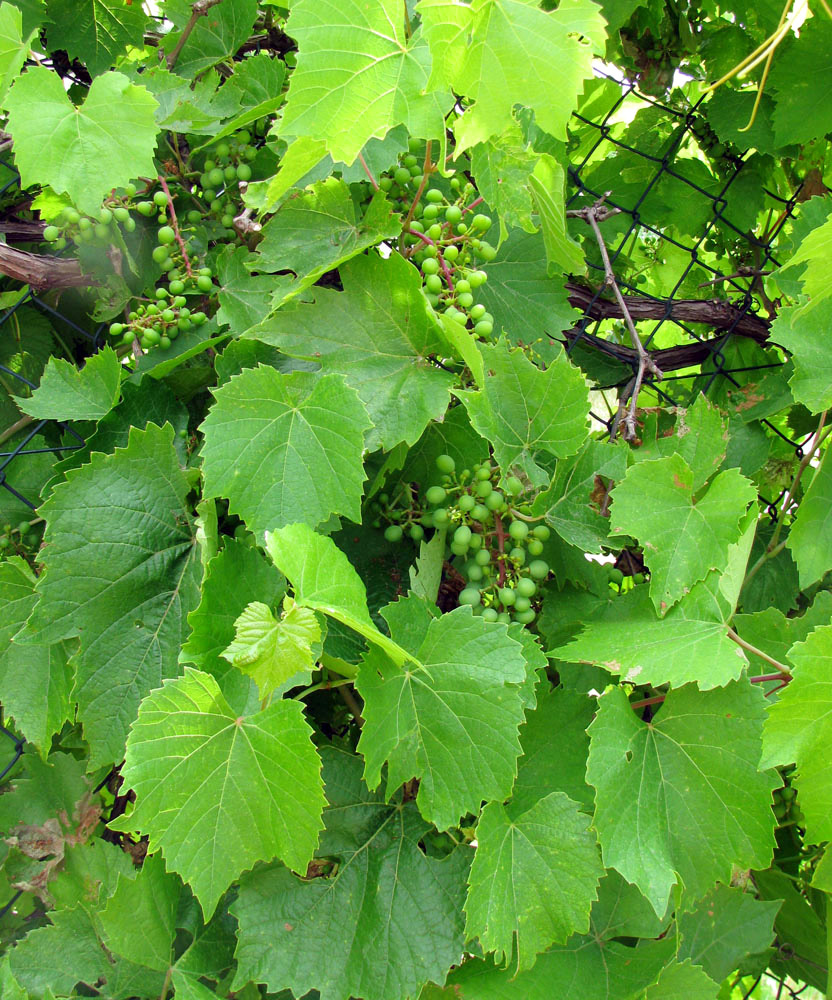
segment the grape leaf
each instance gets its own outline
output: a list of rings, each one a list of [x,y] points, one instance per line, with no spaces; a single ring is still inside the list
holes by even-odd
[[[257,685],[261,699],[265,699],[299,673],[311,671],[317,659],[315,647],[320,651],[321,629],[313,611],[295,604],[291,598],[285,597],[283,604],[283,612],[279,620],[275,618],[269,606],[258,601],[250,602],[235,621],[235,637],[222,654],[234,667],[253,678]]]
[[[609,519],[601,514],[598,494],[599,477],[616,481],[623,479],[626,472],[626,456],[624,450],[608,443],[590,440],[575,458],[559,461],[550,485],[535,498],[532,513],[537,516],[544,515],[546,523],[567,542],[591,553],[600,553],[608,537]]]
[[[754,895],[733,887],[719,885],[712,889],[690,910],[684,910],[678,914],[678,925],[681,941],[678,956],[680,960],[688,959],[705,970],[707,974],[718,981],[722,981],[738,968],[745,956],[764,952],[772,943],[774,935],[773,922],[780,906],[779,902],[756,900]]]
[[[414,563],[409,569],[410,589],[415,595],[422,598],[431,604],[435,604],[443,574],[446,537],[445,530],[437,529],[429,541],[421,541],[419,554]]]
[[[548,13],[538,8],[535,0],[503,0],[498,4],[478,0],[472,5],[470,31],[463,46],[458,18],[452,10],[449,25],[446,21],[447,4],[418,4],[425,32],[432,48],[442,46],[436,58],[443,75],[431,81],[450,88],[474,102],[456,123],[457,153],[502,132],[517,103],[533,109],[539,127],[557,138],[566,139],[566,124],[591,73],[593,50],[601,54],[605,40],[604,23],[597,5],[586,0],[578,0]]]
[[[37,419],[54,419],[97,420],[105,416],[116,404],[119,398],[121,366],[115,351],[110,346],[105,346],[88,360],[82,369],[78,370],[75,365],[60,358],[51,357],[44,371],[40,383],[30,398],[18,402],[22,411]]]
[[[18,730],[45,756],[51,748],[51,737],[70,715],[70,693],[72,685],[72,672],[67,665],[67,653],[62,643],[32,647],[12,642],[12,638],[25,624],[37,600],[35,593],[36,579],[28,565],[21,558],[14,556],[0,562],[0,604],[3,608],[3,621],[0,627],[0,687],[3,691],[3,708],[7,715],[14,719]]]
[[[513,120],[501,134],[475,146],[471,151],[471,170],[476,182],[477,190],[491,209],[500,215],[501,240],[508,236],[510,228],[518,227],[529,233],[538,231],[532,216],[533,204],[529,187],[529,175],[538,156],[529,148],[520,125]],[[452,8],[445,0],[422,0],[421,7],[444,5],[447,12]],[[470,9],[458,5],[454,10],[468,13]],[[432,45],[435,55],[440,43],[436,41]],[[448,24],[438,26],[447,28]]]
[[[370,617],[365,586],[348,559],[332,540],[315,532],[306,523],[296,523],[270,533],[268,540],[268,551],[276,565],[292,584],[296,601],[302,605],[324,613],[352,629],[379,646],[397,663],[402,664],[411,658],[410,653],[379,630]]]
[[[103,935],[110,950],[134,962],[165,973],[172,961],[172,949],[181,884],[177,876],[166,873],[161,856],[157,854],[146,857],[137,875],[121,876],[101,915]]]
[[[24,39],[22,12],[10,3],[3,3],[0,7],[0,102],[3,102],[13,81],[19,74],[27,58],[31,44],[36,34],[35,29],[29,28]]]
[[[650,594],[657,611],[662,615],[709,572],[725,565],[729,548],[740,537],[740,521],[747,507],[757,496],[752,484],[734,469],[722,472],[713,479],[704,493],[694,499],[693,491],[694,475],[686,461],[676,454],[662,458],[641,462],[630,467],[624,480],[612,492],[611,534],[630,534],[644,545],[645,560],[651,571]],[[645,504],[644,497],[650,497],[650,504]]]
[[[789,384],[795,400],[804,404],[812,413],[819,413],[832,405],[832,364],[824,337],[832,322],[832,301],[827,299],[820,303],[820,308],[808,310],[793,306],[785,306],[779,310],[771,329],[771,339],[789,351],[794,368]],[[832,225],[829,232],[832,238]]]
[[[383,138],[393,124],[403,123],[412,135],[427,137],[443,135],[444,116],[454,102],[449,90],[428,89],[430,54],[418,31],[408,39],[400,0],[380,0],[368,7],[356,0],[295,0],[285,29],[298,43],[297,67],[291,77],[287,102],[278,132],[283,136],[323,140],[333,159],[351,165],[369,138]]]
[[[142,698],[164,678],[179,674],[177,659],[186,628],[186,614],[197,602],[201,569],[185,504],[189,487],[173,448],[173,428],[149,424],[145,430],[132,429],[127,447],[108,455],[93,453],[89,464],[68,473],[39,511],[46,520],[44,560],[46,570],[38,580],[39,601],[20,639],[41,646],[80,635],[80,651],[72,657],[77,670],[73,699],[77,700],[94,767],[121,759],[126,734]]]
[[[567,233],[564,199],[565,172],[560,163],[550,154],[542,154],[528,178],[529,185],[542,232],[549,273],[553,275],[563,273],[582,273],[585,268],[584,255],[580,247]]]
[[[804,641],[814,628],[832,622],[832,592],[823,590],[818,592],[811,606],[801,615],[787,617],[776,608],[771,607],[753,614],[742,614],[734,616],[734,625],[741,637],[752,645],[764,650],[775,659],[789,666],[793,666],[789,658],[790,649],[797,643]]]
[[[238,247],[226,246],[217,259],[218,278],[221,286],[218,296],[220,307],[217,314],[217,320],[220,326],[229,326],[235,336],[241,336],[267,316],[271,308],[271,301],[276,282],[274,277],[267,275],[251,275],[245,265],[248,260],[255,260],[247,246]]]
[[[250,980],[267,983],[270,993],[287,986],[298,998],[317,988],[322,1000],[345,1000],[356,995],[371,1000],[400,1000],[415,996],[425,979],[442,982],[450,966],[457,961],[464,945],[461,913],[469,851],[459,847],[443,860],[427,857],[418,844],[428,828],[412,803],[389,802],[367,791],[361,779],[361,759],[329,746],[322,751],[328,807],[324,814],[326,829],[310,877],[302,880],[281,866],[261,867],[243,878],[232,912],[240,923],[235,990]]]
[[[644,996],[644,1000],[717,1000],[719,985],[702,969],[688,960],[681,962],[674,960],[661,971],[655,983],[648,988]]]
[[[774,130],[778,146],[807,143],[823,136],[832,129],[830,73],[832,69],[832,28],[826,18],[814,17],[804,22],[799,39],[792,37],[773,61],[770,83],[776,94],[776,104],[773,117]]]
[[[728,439],[724,422],[717,407],[711,404],[701,392],[690,407],[677,409],[672,434],[659,425],[659,413],[647,415],[642,436],[643,443],[634,454],[638,461],[677,454],[685,460],[692,473],[693,491],[697,492],[713,474],[719,470],[725,458]]]
[[[770,808],[770,792],[781,781],[775,773],[758,771],[764,713],[763,694],[746,680],[702,693],[690,684],[671,691],[653,721],[645,725],[633,711],[622,687],[612,688],[601,698],[599,711],[589,730],[591,740],[586,779],[596,790],[595,824],[605,862],[637,885],[660,915],[665,910],[673,884],[679,879],[693,898],[700,896],[716,881],[730,882],[732,866],[765,868],[772,858],[774,818]],[[721,817],[717,825],[707,821],[712,815]]]
[[[113,66],[118,58],[126,53],[128,47],[142,48],[144,29],[148,19],[141,3],[127,4],[119,0],[48,0],[47,13],[52,22],[47,28],[47,43],[51,49],[65,49],[70,57],[80,59],[94,78]]]
[[[348,384],[357,391],[368,412],[373,425],[366,447],[389,449],[401,441],[414,444],[431,420],[440,420],[446,411],[455,376],[431,364],[429,356],[446,352],[444,340],[422,292],[419,272],[397,253],[385,260],[375,254],[355,258],[339,268],[344,292],[323,288],[314,289],[314,303],[290,303],[252,331],[249,335],[275,346],[290,356],[320,362],[323,372],[342,374]]]
[[[830,449],[828,446],[800,503],[795,520],[789,532],[786,544],[798,568],[800,587],[804,589],[822,578],[832,564],[832,534],[830,527],[832,516],[832,462],[829,458]]]
[[[223,60],[234,55],[248,39],[258,12],[257,0],[234,0],[234,3],[219,3],[209,8],[205,16],[198,18],[183,47],[176,62],[176,72],[182,76],[191,79]],[[182,27],[190,17],[192,5],[188,0],[167,0],[165,11],[168,17],[174,20],[177,27]],[[169,53],[181,38],[180,32],[171,32],[166,38],[166,48]]]
[[[324,800],[320,776],[320,762],[299,702],[281,700],[251,717],[236,717],[211,676],[188,667],[182,677],[167,681],[144,699],[128,739],[123,775],[127,785],[136,791],[135,811],[110,823],[111,828],[148,834],[150,853],[161,847],[168,870],[177,872],[190,884],[207,918],[212,914],[220,898],[234,879],[257,861],[280,857],[293,868],[304,871],[317,843]]]
[[[537,486],[548,484],[549,476],[541,464],[549,456],[564,458],[575,453],[587,438],[589,404],[588,385],[583,376],[562,351],[544,372],[532,363],[520,349],[512,350],[502,341],[495,345],[481,348],[487,373],[484,387],[476,392],[457,392],[465,405],[474,428],[491,443],[501,469],[506,470],[516,466]]]
[[[798,774],[795,781],[805,819],[807,842],[818,843],[832,838],[832,784],[828,764],[828,747],[832,732],[832,626],[824,625],[811,632],[804,642],[796,643],[789,652],[789,658],[794,665],[793,678],[770,708],[763,735],[763,765],[796,763]]]
[[[153,158],[157,133],[154,114],[157,103],[144,88],[133,84],[121,73],[109,72],[95,78],[84,103],[78,109],[70,102],[59,76],[41,65],[29,69],[17,79],[6,100],[9,117],[9,130],[14,137],[16,163],[23,185],[48,184],[58,193],[66,193],[79,209],[90,213],[97,212],[104,197],[115,187],[119,187],[140,176],[156,176]]]
[[[466,935],[478,937],[485,951],[495,951],[495,963],[508,962],[516,945],[518,972],[532,967],[538,954],[553,943],[562,943],[574,932],[585,933],[589,928],[589,913],[603,871],[594,834],[589,831],[589,817],[579,812],[577,804],[557,790],[543,797],[527,809],[492,801],[485,806],[477,826],[477,848],[471,871],[466,905]]]
[[[360,521],[360,502],[364,475],[362,458],[364,435],[370,426],[367,413],[356,392],[338,375],[319,377],[302,371],[284,375],[265,365],[245,370],[214,391],[215,401],[201,427],[205,437],[203,451],[206,497],[228,496],[231,511],[240,515],[252,531],[260,532],[302,520],[318,525],[335,513]]]
[[[518,687],[526,677],[522,646],[510,637],[505,626],[476,619],[466,606],[434,619],[423,602],[412,596],[382,610],[392,634],[412,655],[415,662],[403,670],[376,647],[368,653],[360,667],[356,685],[364,701],[365,722],[358,748],[365,756],[365,778],[372,789],[379,785],[383,764],[387,762],[387,786],[390,792],[414,776],[421,779],[416,801],[422,814],[443,830],[457,823],[463,813],[477,811],[483,799],[505,799],[511,791],[520,749],[517,731],[524,714]]]

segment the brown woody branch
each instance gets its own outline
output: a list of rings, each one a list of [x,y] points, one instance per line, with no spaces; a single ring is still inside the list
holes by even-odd
[[[45,290],[53,288],[91,286],[98,283],[91,277],[83,274],[78,260],[42,256],[13,248],[5,244],[0,244],[0,273],[28,284],[36,290]]]

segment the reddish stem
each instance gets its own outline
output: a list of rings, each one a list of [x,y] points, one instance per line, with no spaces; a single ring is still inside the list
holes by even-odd
[[[379,190],[379,185],[378,183],[372,174],[362,154],[360,152],[358,158],[375,192]]]
[[[764,683],[777,680],[783,682],[782,686],[789,682],[790,678],[785,676],[781,673],[771,673],[769,674],[761,675],[749,678],[751,683]]]
[[[479,195],[472,203],[466,207],[462,209],[463,216],[467,212],[472,210],[485,200],[483,197]]]
[[[653,697],[630,703],[631,709],[636,709],[659,704],[663,703],[665,699],[666,695],[658,695]]]
[[[184,241],[181,235],[171,193],[164,177],[159,175],[158,179],[163,190],[167,198],[167,207],[175,237],[180,249],[188,276],[193,279],[193,273],[190,261],[188,257]]]

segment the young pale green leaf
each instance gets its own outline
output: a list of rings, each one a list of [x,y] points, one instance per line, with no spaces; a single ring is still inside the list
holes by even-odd
[[[275,306],[313,284],[325,273],[385,239],[396,237],[401,230],[401,219],[393,211],[383,192],[377,192],[363,216],[359,213],[348,186],[341,180],[330,177],[287,199],[263,229],[263,238],[248,266],[259,272],[292,270],[298,278],[289,290],[275,298]]]
[[[239,514],[253,532],[262,532],[303,520],[315,526],[338,513],[358,522],[364,473],[362,460],[364,435],[371,425],[357,393],[338,375],[317,376],[303,371],[285,375],[261,364],[256,369],[247,369],[214,391],[215,401],[201,427],[206,439],[203,448],[205,496],[227,496],[232,512]]]
[[[441,582],[444,563],[446,536],[446,532],[440,529],[436,531],[430,540],[421,542],[419,555],[409,570],[411,592],[431,604],[435,604]]]
[[[138,875],[120,876],[114,893],[108,900],[100,918],[103,935],[110,950],[136,963],[163,972],[169,968],[172,960],[172,949],[181,884],[177,876],[167,873],[160,854],[146,856]]]
[[[375,254],[355,258],[339,268],[344,292],[319,287],[314,290],[314,302],[290,303],[250,332],[249,336],[273,345],[290,356],[319,362],[323,372],[340,374],[357,391],[368,412],[373,425],[366,447],[390,449],[402,441],[414,445],[431,420],[440,420],[447,409],[454,376],[431,363],[430,356],[446,353],[445,341],[422,292],[419,272],[397,253],[385,259]]]
[[[307,524],[297,523],[272,532],[268,535],[267,546],[274,563],[293,585],[296,603],[321,612],[344,624],[384,650],[395,662],[401,664],[412,658],[410,653],[380,631],[370,617],[365,586],[347,558],[328,537],[316,533]]]
[[[48,0],[48,14],[51,21],[47,28],[47,43],[51,49],[65,49],[70,57],[79,59],[94,77],[110,69],[129,47],[142,48],[143,34],[148,18],[141,3],[126,4],[121,0]]]
[[[541,486],[549,482],[549,476],[540,464],[548,457],[565,458],[575,453],[587,438],[589,405],[588,384],[579,370],[562,351],[545,370],[540,370],[520,349],[510,350],[505,342],[501,342],[481,349],[487,374],[484,387],[477,392],[457,392],[467,408],[473,427],[491,443],[497,460],[504,471],[516,467],[524,472],[534,484]]]
[[[405,15],[399,0],[380,0],[368,6],[356,0],[295,0],[285,29],[298,43],[297,68],[292,75],[287,102],[278,132],[285,137],[305,137],[324,141],[333,159],[351,165],[367,141],[372,137],[383,138],[393,124],[403,123],[411,134],[426,137],[444,135],[444,116],[454,102],[449,90],[428,89],[430,54],[418,32],[408,38],[405,26]]]
[[[234,623],[235,637],[222,654],[234,667],[253,678],[263,700],[296,675],[313,670],[316,660],[315,647],[320,647],[321,629],[313,611],[298,605],[287,596],[283,603],[283,613],[278,621],[269,606],[257,601],[249,603]]]
[[[790,313],[792,326],[812,315],[820,305],[827,301],[831,293],[832,284],[832,216],[824,224],[811,231],[802,241],[796,252],[792,255],[784,269],[791,269],[800,264],[807,265],[800,278],[803,292],[809,296],[809,301]],[[824,314],[815,318],[817,322],[822,322],[822,316],[828,316],[828,309]],[[824,361],[824,368],[829,364]]]
[[[582,273],[585,268],[584,255],[580,247],[567,233],[564,199],[565,172],[560,163],[550,154],[542,154],[527,179],[541,228],[545,247],[549,273],[553,274],[572,273]]]
[[[22,13],[14,4],[4,2],[0,8],[0,102],[4,101],[10,86],[21,70],[29,53],[30,46],[35,36],[35,31],[30,29],[24,38]]]
[[[382,797],[369,793],[361,779],[361,759],[331,747],[322,750],[328,807],[324,814],[326,828],[309,877],[303,880],[281,866],[261,867],[244,877],[232,911],[240,923],[235,989],[250,981],[266,983],[271,993],[288,987],[298,998],[318,989],[321,1000],[344,1000],[358,996],[371,1000],[401,1000],[416,996],[424,980],[442,981],[463,950],[462,908],[470,851],[459,847],[442,860],[427,856],[418,843],[429,829],[412,803],[386,803]]]
[[[680,960],[688,959],[718,981],[722,981],[741,965],[745,956],[760,954],[772,945],[774,936],[773,923],[781,903],[756,899],[753,893],[724,885],[716,885],[691,909],[682,910],[678,916],[678,925],[681,941],[678,956]]]
[[[765,706],[763,693],[747,680],[702,693],[690,684],[670,692],[653,721],[645,725],[634,712],[622,687],[611,689],[601,699],[599,712],[591,725],[587,780],[596,790],[595,825],[605,862],[638,886],[659,914],[665,911],[673,884],[680,880],[694,899],[703,894],[718,880],[729,883],[733,866],[764,869],[770,863],[774,841],[770,794],[780,779],[775,773],[758,771]],[[717,825],[706,821],[712,815],[721,817]]]
[[[132,429],[127,447],[108,455],[93,453],[88,464],[69,472],[39,511],[46,520],[44,570],[36,587],[40,599],[21,638],[35,646],[80,636],[80,649],[72,658],[77,672],[73,694],[96,767],[122,758],[128,728],[143,697],[164,679],[179,674],[178,653],[187,630],[186,615],[197,604],[201,566],[185,501],[189,488],[174,451],[172,427],[149,424],[145,430]]]
[[[157,175],[153,160],[157,131],[153,114],[158,102],[142,87],[133,84],[121,73],[109,72],[95,78],[84,103],[76,108],[70,101],[58,74],[40,65],[29,69],[17,79],[6,100],[9,116],[8,128],[15,140],[15,161],[24,185],[49,184],[57,193],[65,193],[82,211],[97,212],[104,197],[115,187],[121,186],[138,177]]]
[[[807,311],[795,306],[783,306],[772,324],[771,339],[790,353],[794,370],[789,382],[795,401],[803,403],[812,413],[818,413],[832,406],[832,361],[826,340],[826,335],[832,323],[832,300],[826,299],[815,308]],[[830,226],[830,247],[832,247],[832,226]]]
[[[178,872],[191,886],[208,918],[232,881],[258,861],[281,857],[293,869],[304,871],[316,848],[324,801],[320,775],[320,762],[299,702],[281,701],[250,717],[236,717],[211,676],[187,667],[185,675],[152,692],[143,702],[128,739],[123,777],[136,794],[135,811],[110,825],[114,828],[147,833],[151,852],[161,847],[168,870]]]
[[[711,571],[722,567],[727,559],[729,547],[738,541],[741,531],[740,523],[748,505],[757,497],[753,485],[735,469],[724,471],[714,478],[705,492],[694,500],[694,474],[682,456],[674,455],[638,463],[630,467],[625,478],[612,492],[611,532],[635,536],[644,546],[645,561],[651,571],[650,592],[656,610],[663,614]]]
[[[498,4],[483,0],[476,0],[471,9],[470,35],[463,37],[461,18],[450,3],[419,3],[425,33],[441,71],[440,85],[446,85],[473,102],[456,124],[457,152],[502,133],[516,103],[534,110],[538,126],[558,139],[566,138],[566,123],[575,108],[585,80],[591,77],[593,52],[602,52],[606,34],[598,6],[588,0],[578,0],[549,13],[541,10],[533,0],[503,0]]]
[[[119,398],[121,375],[122,369],[115,351],[109,346],[105,346],[89,359],[80,371],[74,364],[52,356],[45,369],[40,384],[28,399],[20,400],[19,405],[22,411],[37,419],[54,419],[97,420],[105,416],[116,404]]]
[[[443,830],[456,824],[464,813],[477,811],[482,800],[507,798],[513,784],[520,747],[517,732],[523,717],[523,706],[518,687],[527,677],[522,646],[508,635],[505,625],[485,622],[464,606],[435,620],[420,599],[411,596],[383,610],[393,635],[412,655],[414,664],[396,665],[379,649],[371,650],[361,665],[356,685],[364,701],[365,722],[358,748],[365,756],[365,778],[373,789],[381,782],[383,764],[387,762],[387,788],[391,792],[413,777],[421,779],[416,801],[422,814]]]
[[[476,182],[477,189],[491,209],[499,215],[501,241],[509,235],[509,228],[519,228],[529,233],[536,232],[538,227],[532,218],[533,204],[529,178],[539,155],[528,144],[519,123],[512,120],[503,132],[483,143],[478,143],[471,151],[471,170]],[[445,0],[422,0],[422,8],[440,3],[446,3],[446,10],[452,6]],[[455,10],[469,12],[471,8],[460,5],[455,5]],[[434,55],[440,44],[437,39],[433,46]]]
[[[797,565],[801,589],[805,589],[822,578],[832,565],[832,466],[832,461],[829,457],[830,449],[827,445],[826,450],[797,511],[796,519],[789,531],[786,545]]]
[[[589,829],[590,820],[567,795],[557,791],[544,796],[526,810],[492,801],[484,808],[477,826],[477,849],[471,871],[466,905],[466,933],[469,938],[478,937],[485,951],[494,951],[496,963],[510,962],[515,948],[518,972],[533,967],[538,954],[554,943],[563,943],[573,933],[585,933],[589,928],[589,913],[603,869],[594,835]]]
[[[805,819],[807,839],[815,844],[832,838],[832,779],[828,763],[828,749],[832,733],[832,626],[827,624],[812,631],[805,641],[794,645],[788,655],[794,666],[793,679],[770,707],[763,738],[763,765],[797,763],[798,776],[795,781]]]

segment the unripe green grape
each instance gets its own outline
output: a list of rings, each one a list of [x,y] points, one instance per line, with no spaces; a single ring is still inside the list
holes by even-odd
[[[482,504],[476,504],[471,513],[471,518],[479,522],[486,522],[490,517],[490,510]]]
[[[143,308],[147,315],[155,315],[159,313],[158,305],[152,303]]]
[[[168,198],[164,191],[160,190],[154,193],[153,198],[154,205],[158,208],[162,208],[167,206],[168,202]]]
[[[545,542],[551,537],[551,531],[548,526],[541,524],[534,527],[532,532],[535,538]]]
[[[102,207],[99,211],[98,217],[100,223],[108,224],[112,221],[113,217],[113,213],[110,209],[106,207]]]
[[[444,286],[441,277],[437,274],[428,274],[425,279],[425,287],[429,293],[438,296],[441,292]]]
[[[137,191],[136,186],[132,182],[128,182],[124,187],[125,194],[128,198],[132,198],[136,195]]]
[[[510,587],[504,587],[497,592],[501,603],[506,607],[510,607],[514,605],[517,597],[517,595],[514,589]]]
[[[425,258],[436,258],[438,255],[438,248],[434,245],[426,245],[421,252]]]
[[[474,327],[474,333],[479,337],[484,338],[490,336],[493,331],[493,326],[491,323],[484,320],[479,320]]]
[[[395,183],[403,187],[409,183],[411,176],[409,169],[405,167],[398,167],[394,172],[393,176]]]
[[[170,309],[165,309],[162,313],[162,319],[167,323],[171,323],[176,321],[176,315],[174,311]]]
[[[537,591],[537,586],[533,580],[525,577],[524,577],[517,581],[515,588],[517,595],[527,598],[533,597]]]
[[[439,305],[440,299],[439,295],[432,293],[427,293],[426,297],[428,301],[432,308],[436,309]]]
[[[132,330],[128,329],[123,333],[122,338],[122,344],[127,345],[132,344],[134,338],[134,334]]]
[[[450,205],[445,210],[445,217],[446,221],[454,225],[458,224],[462,218],[462,210],[456,205]]]
[[[207,266],[203,266],[198,269],[196,273],[199,275],[211,277],[213,275],[213,271],[211,267]]]
[[[43,232],[43,239],[47,242],[55,242],[60,236],[60,231],[58,227],[53,225],[48,225]]]
[[[452,263],[458,258],[459,250],[456,245],[452,245],[445,247],[443,254],[446,260]]]
[[[521,594],[518,589],[518,591],[514,606],[515,613],[521,613],[527,611],[531,608],[531,602],[529,598]]]
[[[529,568],[530,575],[537,580],[543,580],[549,575],[549,565],[543,560],[536,559],[530,563]]]
[[[438,205],[433,204],[429,204],[424,207],[422,216],[426,221],[431,221],[437,218],[439,213]]]
[[[461,545],[468,546],[472,536],[472,530],[466,525],[461,525],[454,531],[454,541]]]
[[[470,582],[480,582],[483,578],[483,570],[481,566],[475,563],[473,563],[466,568],[465,574]]]
[[[180,308],[179,313],[180,317],[190,317],[190,310],[187,308]]]
[[[442,454],[436,457],[435,463],[438,470],[443,473],[450,474],[454,472],[455,468],[455,461],[450,455]]]
[[[220,167],[216,167],[208,172],[208,183],[213,188],[217,188],[221,186],[225,178],[224,172]]]
[[[163,350],[169,349],[172,343],[171,339],[166,335],[161,335],[158,346]]]
[[[172,272],[176,268],[176,264],[172,257],[168,256],[161,263],[161,269],[166,272]]]
[[[155,262],[160,264],[168,258],[169,252],[169,248],[162,246],[158,246],[153,249],[151,256]]]
[[[637,573],[633,575],[633,581],[634,585],[642,585],[645,581],[645,575],[642,573]]]
[[[454,230],[457,235],[464,235],[468,232],[468,228],[467,223],[461,222],[455,226]]]
[[[124,324],[118,322],[110,323],[109,330],[109,334],[113,336],[121,336],[124,331]]]
[[[485,232],[491,227],[491,218],[484,214],[479,213],[474,216],[472,223],[473,227],[479,232]]]
[[[538,556],[542,554],[544,549],[543,543],[539,540],[534,538],[527,542],[527,550],[530,556]]]
[[[221,224],[227,228],[232,228],[234,221],[234,217],[229,213],[222,215]]]
[[[214,151],[218,159],[223,159],[229,156],[230,152],[230,148],[227,142],[220,142],[216,147]]]
[[[444,315],[453,321],[462,325],[466,324],[467,318],[464,313],[463,313],[452,306],[450,306],[444,311]]]
[[[433,223],[426,232],[429,238],[435,241],[441,237],[442,233],[442,229],[441,225],[437,223]]]
[[[192,224],[196,224],[200,222],[202,218],[202,213],[195,209],[191,210],[187,213],[187,220]]]
[[[469,282],[465,279],[461,279],[455,282],[455,292],[459,294],[467,293],[471,291],[471,287]]]
[[[176,237],[175,232],[172,227],[166,225],[161,227],[158,231],[157,236],[160,244],[169,244],[173,243]]]
[[[210,205],[216,198],[216,192],[212,189],[203,189],[203,200]]]
[[[417,153],[421,150],[422,146],[422,140],[418,138],[414,137],[409,137],[408,142],[408,150],[412,153]]]
[[[607,573],[608,578],[610,582],[616,585],[620,585],[624,579],[624,575],[621,570],[613,566],[609,566]]]
[[[466,512],[472,511],[476,505],[476,499],[471,495],[466,493],[461,495],[458,500],[457,505],[461,511]]]
[[[237,169],[234,165],[229,165],[224,168],[223,173],[224,178],[228,183],[232,182],[237,179]]]
[[[464,588],[459,595],[459,601],[460,605],[465,605],[473,607],[479,606],[481,602],[481,594],[476,588]]]
[[[411,183],[417,188],[421,182],[422,178],[421,166],[415,165],[408,168],[411,178]]]
[[[481,498],[484,499],[490,496],[493,491],[492,483],[488,480],[482,480],[478,482],[476,490],[476,495]]]
[[[482,616],[483,620],[489,622],[497,622],[499,618],[498,612],[493,608],[489,607],[483,609]]]
[[[176,296],[173,300],[173,307],[179,308],[186,305],[187,299],[179,292],[172,292]]]
[[[244,182],[248,182],[252,176],[252,169],[247,163],[242,163],[237,166],[236,171],[238,179]]]
[[[440,264],[435,258],[427,258],[422,262],[421,267],[422,273],[425,275],[434,275],[438,273],[440,269]]]
[[[393,182],[392,178],[385,176],[381,176],[378,181],[380,189],[385,192],[389,191],[393,187]]]
[[[526,625],[530,624],[534,621],[536,614],[534,610],[530,609],[522,612],[515,612],[513,615],[513,620],[521,624]]]
[[[484,500],[485,506],[492,511],[497,511],[504,506],[504,498],[502,494],[496,491],[492,491]]]
[[[136,223],[135,219],[130,216],[126,220],[123,224],[125,230],[129,233],[135,232],[136,227]]]
[[[396,524],[391,524],[384,530],[384,538],[389,542],[394,543],[398,542],[402,539],[403,533],[401,526]]]
[[[472,320],[476,321],[480,320],[486,311],[486,307],[480,303],[475,305],[470,309],[469,314]]]
[[[426,492],[425,496],[428,503],[432,505],[437,505],[443,502],[446,497],[446,491],[440,486],[431,486]]]
[[[212,280],[209,276],[203,275],[199,275],[196,280],[196,283],[199,290],[203,292],[208,292],[212,290],[213,286]]]
[[[409,529],[409,533],[411,538],[414,542],[418,542],[424,539],[425,535],[423,527],[418,524],[412,524]]]
[[[489,463],[484,464],[480,465],[474,469],[476,477],[479,481],[489,480],[493,470]]]
[[[175,340],[179,335],[180,331],[179,330],[178,325],[172,325],[167,328],[166,335],[171,341]]]
[[[444,197],[442,191],[436,188],[430,188],[425,193],[425,198],[428,203],[439,203],[443,201]]]
[[[82,217],[79,219],[78,226],[80,231],[83,232],[91,230],[92,226],[92,223],[90,219],[86,217]]]
[[[508,532],[512,539],[516,541],[523,541],[529,533],[529,526],[525,522],[518,520],[514,520],[509,524]]]
[[[110,229],[108,225],[101,223],[97,223],[94,228],[95,235],[100,241],[110,240]]]
[[[451,553],[457,556],[465,556],[468,552],[468,546],[453,540],[449,545]]]
[[[478,553],[481,548],[483,543],[483,536],[477,533],[473,533],[470,541],[469,548],[474,551]]]
[[[169,282],[169,289],[172,295],[180,295],[184,291],[185,287],[183,282],[179,279],[175,279]]]
[[[480,549],[476,554],[474,558],[477,565],[483,567],[489,564],[491,560],[491,552],[487,549]],[[474,538],[482,538],[478,535],[473,535]]]
[[[525,565],[526,555],[526,551],[522,547],[516,546],[509,551],[509,558],[519,566]]]
[[[140,345],[144,351],[148,351],[154,346],[152,342],[145,335],[140,338]]]
[[[457,295],[457,302],[460,307],[464,309],[470,308],[473,304],[474,300],[473,295],[470,293],[462,293]]]
[[[411,153],[409,153],[403,157],[402,160],[403,165],[409,168],[417,164],[417,157]]]

